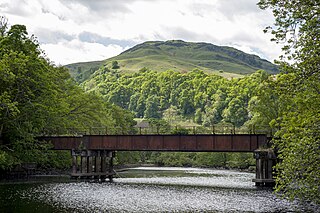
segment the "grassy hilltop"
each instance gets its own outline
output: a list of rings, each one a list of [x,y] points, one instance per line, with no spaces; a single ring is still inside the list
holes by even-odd
[[[214,73],[226,77],[239,77],[246,74],[250,74],[260,69],[266,70],[269,73],[273,74],[278,72],[277,66],[266,60],[262,59],[258,56],[245,53],[232,47],[218,46],[207,43],[198,43],[186,42],[179,40],[173,40],[169,41],[150,41],[139,44],[125,51],[117,56],[102,61],[84,62],[65,65],[69,69],[71,74],[77,81],[81,82],[85,80],[103,65],[112,68],[112,61],[118,61],[120,72],[135,72],[145,67],[157,71],[161,72],[169,69],[182,72],[188,72],[196,68],[200,69],[208,73]]]

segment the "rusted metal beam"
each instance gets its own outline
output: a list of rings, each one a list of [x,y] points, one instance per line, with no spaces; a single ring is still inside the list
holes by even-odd
[[[61,136],[43,137],[39,139],[53,143],[53,149],[60,150],[81,150],[85,149],[90,150],[107,150],[130,151],[171,151],[194,152],[251,152],[263,146],[267,146],[267,135],[261,134],[211,134],[213,135],[204,134],[202,135],[95,135],[73,136]]]

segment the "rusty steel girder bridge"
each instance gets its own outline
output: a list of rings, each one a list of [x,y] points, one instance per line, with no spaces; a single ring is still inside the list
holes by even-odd
[[[145,151],[178,152],[253,152],[256,159],[256,177],[253,181],[259,186],[273,185],[274,181],[272,173],[276,160],[274,153],[269,151],[261,151],[262,146],[265,148],[270,147],[268,134],[250,134],[246,133],[230,134],[157,134],[152,133],[144,134],[141,130],[136,134],[127,135],[123,134],[118,135],[96,134],[87,134],[44,136],[37,138],[40,140],[50,142],[53,146],[53,150],[71,150],[73,160],[71,177],[80,178],[87,178],[104,179],[108,177],[111,181],[115,174],[113,167],[113,161],[116,151]]]
[[[215,134],[209,135],[205,134],[191,135],[157,135],[153,134],[145,135],[93,135],[71,136],[53,136],[41,137],[42,140],[49,141],[53,144],[53,149],[58,150],[69,150],[78,149],[97,150],[120,151],[163,151],[186,152],[252,152],[260,147],[264,147],[268,146],[268,140],[267,135],[261,134],[223,134],[219,135]]]

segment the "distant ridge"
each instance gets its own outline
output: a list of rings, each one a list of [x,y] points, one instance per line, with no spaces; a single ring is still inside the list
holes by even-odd
[[[65,66],[70,70],[71,75],[79,82],[86,80],[93,73],[103,65],[111,69],[113,61],[117,61],[119,65],[119,71],[124,72],[135,72],[145,67],[160,72],[170,69],[182,72],[187,72],[197,68],[209,73],[213,73],[227,77],[238,77],[255,72],[257,70],[262,69],[272,74],[278,73],[278,69],[277,66],[266,60],[254,55],[245,53],[232,47],[222,46],[218,46],[213,44],[201,42],[199,43],[187,42],[180,40],[171,40],[167,41],[148,41],[137,45],[123,52],[117,56],[101,61],[87,62],[70,64]]]

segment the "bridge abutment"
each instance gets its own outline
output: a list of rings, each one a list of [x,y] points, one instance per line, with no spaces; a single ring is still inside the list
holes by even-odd
[[[71,176],[72,178],[89,179],[95,179],[104,181],[108,178],[110,182],[115,174],[113,167],[113,160],[115,156],[115,152],[107,150],[79,150],[71,149],[72,159],[72,171]]]
[[[256,178],[252,180],[254,181],[256,186],[275,186],[274,171],[273,167],[276,165],[276,160],[277,160],[276,156],[273,150],[269,149],[267,150],[255,150],[254,153],[254,157],[256,160]]]

